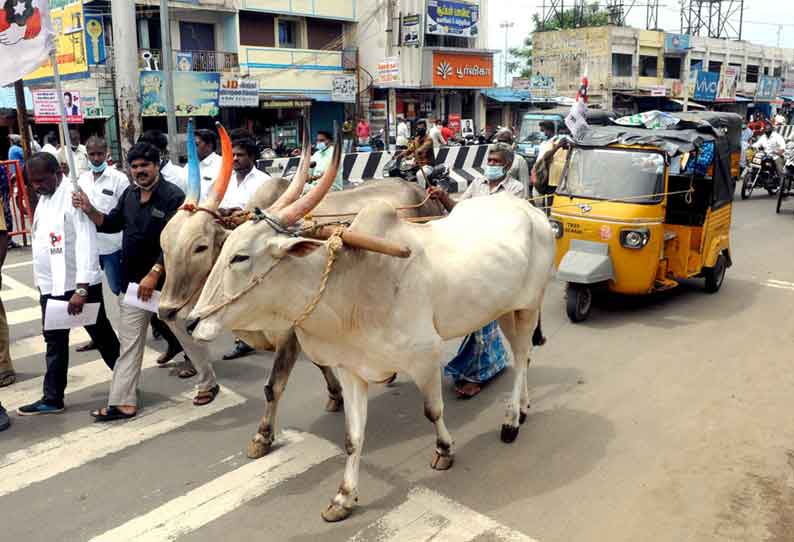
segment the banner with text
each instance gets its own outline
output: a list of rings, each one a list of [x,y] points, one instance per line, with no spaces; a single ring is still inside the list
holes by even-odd
[[[219,98],[220,74],[216,72],[173,72],[173,79],[176,116],[209,116],[214,117],[219,114]],[[165,116],[167,111],[165,103],[164,86],[164,74],[160,71],[142,71],[140,75],[140,94],[143,116]]]
[[[489,54],[474,54],[452,53],[436,51],[433,54],[432,76],[433,86],[440,87],[487,88],[493,87],[493,57]]]
[[[428,0],[427,9],[427,21],[426,28],[427,34],[457,36],[471,38],[477,37],[479,20],[479,2],[475,3],[447,0]]]
[[[259,79],[248,79],[222,78],[220,86],[218,102],[220,107],[259,107]]]
[[[82,111],[82,104],[80,93],[76,91],[67,91],[62,94],[58,94],[55,90],[36,90],[32,92],[34,115],[34,121],[38,124],[58,124],[60,121],[60,115],[58,105],[58,101],[62,99],[67,117],[67,122],[71,124],[80,124],[84,122]]]

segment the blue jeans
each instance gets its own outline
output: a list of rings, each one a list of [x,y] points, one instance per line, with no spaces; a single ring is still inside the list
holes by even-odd
[[[120,250],[107,255],[100,255],[99,258],[100,267],[104,270],[110,288],[114,295],[118,296],[121,291],[121,259],[122,251]]]

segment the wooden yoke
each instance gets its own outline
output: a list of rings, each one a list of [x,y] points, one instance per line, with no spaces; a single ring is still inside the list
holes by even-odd
[[[407,258],[411,256],[411,251],[409,247],[397,244],[378,237],[349,230],[350,229],[342,229],[341,238],[344,244],[350,247],[400,258]],[[319,226],[303,234],[307,237],[325,240],[329,239],[337,230],[338,226]]]

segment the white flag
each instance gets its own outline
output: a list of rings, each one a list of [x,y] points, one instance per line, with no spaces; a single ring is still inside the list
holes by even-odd
[[[49,14],[47,0],[0,0],[0,87],[12,83],[40,67],[48,58],[54,43],[54,33]]]

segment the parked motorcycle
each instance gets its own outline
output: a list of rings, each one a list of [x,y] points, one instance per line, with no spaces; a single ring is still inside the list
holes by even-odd
[[[754,153],[743,173],[741,193],[741,198],[746,199],[750,198],[754,189],[759,187],[767,190],[768,194],[772,196],[776,195],[780,186],[781,180],[777,171],[773,155],[760,150]]]
[[[784,200],[791,196],[794,196],[794,141],[790,140],[787,143],[784,155],[785,162],[784,177],[781,182],[778,192],[778,199],[776,209],[776,213],[780,214],[782,204]]]

